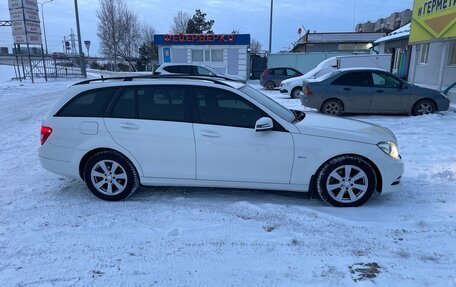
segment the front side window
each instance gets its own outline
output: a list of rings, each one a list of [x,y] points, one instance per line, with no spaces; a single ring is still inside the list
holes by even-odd
[[[118,90],[118,88],[103,88],[84,92],[75,97],[67,104],[57,113],[58,116],[67,117],[103,117],[105,113],[107,107],[109,103],[114,97]]]
[[[212,72],[205,68],[201,67],[197,66],[199,67],[195,67],[197,68],[197,75],[206,76],[212,76],[213,74]]]
[[[401,82],[395,78],[389,75],[381,73],[373,73],[373,83],[375,87],[386,88],[400,88],[401,86]]]
[[[429,44],[430,43],[421,45],[421,64],[426,64],[428,63],[429,51]]]
[[[331,83],[333,84],[331,85],[353,86],[364,87],[371,87],[372,85],[372,74],[368,72],[355,72],[353,73],[348,73],[344,74]]]
[[[296,71],[291,69],[287,69],[286,72],[288,77],[289,76],[294,77],[302,75],[300,73]]]
[[[185,91],[184,87],[176,86],[143,86],[137,88],[137,95],[138,117],[140,119],[164,121],[172,121],[183,122],[189,120],[189,116],[186,110],[185,101]]]
[[[195,111],[199,118],[199,122],[203,124],[227,126],[249,128],[253,129],[257,120],[265,116],[265,113],[260,109],[240,96],[230,92],[220,89],[201,87],[197,87],[195,90],[195,101],[194,105]]]

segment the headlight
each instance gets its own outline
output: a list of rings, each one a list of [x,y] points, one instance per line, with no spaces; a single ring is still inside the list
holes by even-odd
[[[398,147],[395,143],[391,142],[380,142],[380,143],[376,145],[384,152],[391,157],[395,159],[400,159],[400,157]]]

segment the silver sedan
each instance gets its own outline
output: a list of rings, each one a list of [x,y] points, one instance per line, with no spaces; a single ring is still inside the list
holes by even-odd
[[[390,114],[404,114],[421,115],[433,113],[437,111],[445,111],[449,109],[450,101],[445,95],[435,90],[419,87],[408,83],[383,70],[373,69],[342,69],[330,73],[317,79],[304,81],[303,86],[303,94],[301,94],[301,101],[304,106],[318,109],[320,112],[331,115],[340,115],[343,113],[367,113]]]

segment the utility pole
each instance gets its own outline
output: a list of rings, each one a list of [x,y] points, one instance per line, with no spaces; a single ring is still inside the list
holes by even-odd
[[[273,0],[271,0],[270,15],[270,23],[269,40],[269,53],[273,52],[272,51],[272,34],[273,12]]]
[[[75,8],[75,12],[77,28],[78,43],[79,49],[80,62],[81,72],[84,77],[87,77],[86,66],[84,54],[82,48],[81,34],[79,21],[79,17],[77,0],[74,0]]]
[[[43,6],[44,4],[52,2],[54,0],[48,0],[50,1],[46,1],[42,3],[40,3],[41,7],[41,11],[43,22],[43,27],[45,42],[46,54],[48,54],[48,49],[47,40],[45,24],[44,11]]]

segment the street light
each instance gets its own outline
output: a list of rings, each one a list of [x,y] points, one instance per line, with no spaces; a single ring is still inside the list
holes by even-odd
[[[270,11],[270,22],[269,39],[269,53],[273,52],[272,51],[272,33],[273,17],[273,0],[271,0]]]
[[[48,54],[47,38],[46,35],[45,21],[44,17],[43,6],[44,4],[52,2],[54,0],[48,0],[50,1],[46,1],[42,3],[40,3],[41,7],[41,11],[43,22],[43,27],[45,42],[46,54]]]

